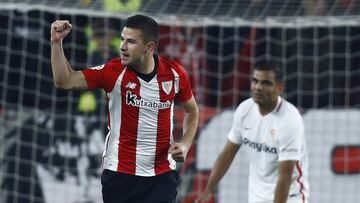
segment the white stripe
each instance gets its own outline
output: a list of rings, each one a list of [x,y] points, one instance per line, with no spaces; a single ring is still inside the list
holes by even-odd
[[[174,101],[171,106],[170,128],[170,145],[174,143],[173,132],[174,124],[173,120],[174,114]],[[178,73],[173,69],[172,70],[172,71],[174,75],[174,89],[175,93],[178,93],[179,91],[179,83],[180,78]],[[170,156],[168,156],[169,163],[169,167],[173,170],[177,169],[176,168],[176,161]]]
[[[136,151],[136,170],[135,174],[142,176],[151,176],[155,175],[155,167],[154,169],[155,162],[155,158],[157,139],[158,109],[142,107],[139,107],[138,132]],[[160,102],[159,87],[156,77],[155,77],[148,83],[140,79],[140,93],[141,98],[145,98],[151,101]]]
[[[122,104],[121,101],[121,83],[124,75],[126,71],[126,67],[121,73],[118,78],[111,93],[108,93],[109,102],[108,106],[110,114],[110,134],[108,140],[107,147],[104,153],[104,159],[103,168],[115,171],[117,170],[118,162],[118,149],[120,137],[121,119]]]
[[[180,81],[179,77],[180,78],[178,73],[177,73],[173,68],[172,71],[174,75],[174,87],[175,93],[178,93],[179,91],[179,81],[180,83],[179,79]]]
[[[102,156],[102,167],[105,168],[104,166],[105,164],[105,160],[104,162],[105,158],[106,152],[108,148],[109,139],[110,135],[110,130],[107,134],[105,141],[105,146]]]
[[[170,119],[170,145],[174,143],[173,133],[174,121],[173,123],[174,109],[174,101],[171,106]],[[169,167],[173,170],[177,169],[176,168],[176,161],[172,158],[170,154],[169,153],[168,159],[169,163]]]
[[[174,143],[173,134],[173,130],[174,124],[173,120],[174,114],[174,101],[171,105],[170,120],[170,145]]]

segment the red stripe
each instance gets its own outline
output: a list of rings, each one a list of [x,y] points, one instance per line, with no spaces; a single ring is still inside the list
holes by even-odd
[[[171,107],[166,109],[161,109],[158,111],[157,126],[157,130],[156,153],[154,171],[155,169],[155,174],[160,174],[171,170],[169,166],[169,162],[167,158],[168,156],[168,150],[170,146],[170,142],[171,128],[171,122],[170,118],[171,114]],[[166,77],[158,78],[159,91],[160,101],[163,102],[169,101],[173,101],[174,95],[174,78],[170,72],[166,75],[170,75],[173,77]],[[167,81],[172,81],[172,89],[170,93],[166,94],[162,87],[162,83]],[[160,65],[158,68],[158,75],[161,75],[160,71],[163,71]],[[171,71],[170,69],[167,71]]]
[[[276,110],[276,112],[278,112],[282,104],[282,101],[284,100],[281,99],[279,104]]]
[[[134,106],[128,105],[126,103],[126,91],[130,91],[134,94],[136,94],[138,99],[140,99],[139,93],[140,91],[140,85],[136,75],[132,72],[127,70],[123,77],[123,79],[121,82],[121,90],[122,108],[120,113],[121,115],[121,120],[120,135],[118,147],[118,167],[117,171],[131,174],[135,174],[136,168],[136,146],[138,123],[139,112],[139,108]],[[125,87],[129,82],[136,83],[135,89],[130,89]]]
[[[304,186],[302,182],[301,183],[302,171],[298,160],[296,163],[296,167],[298,171],[299,175],[297,179],[295,180],[299,183],[300,187],[300,191],[299,191],[302,197],[303,203],[305,203],[305,199],[304,188]]]

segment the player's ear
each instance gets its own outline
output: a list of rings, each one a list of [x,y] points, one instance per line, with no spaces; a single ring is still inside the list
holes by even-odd
[[[154,42],[148,42],[147,44],[146,51],[147,53],[151,53],[155,51],[156,45],[156,43]]]
[[[278,91],[280,94],[283,93],[284,89],[284,83],[282,82],[278,83],[277,82],[277,87]]]

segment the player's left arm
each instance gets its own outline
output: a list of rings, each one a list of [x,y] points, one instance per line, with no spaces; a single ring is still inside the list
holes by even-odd
[[[292,175],[296,161],[294,160],[287,160],[283,161],[279,161],[278,166],[278,178],[275,190],[274,203],[286,203],[288,196],[291,183]]]
[[[300,115],[296,112],[294,112],[291,118],[288,118],[281,131],[282,131],[279,135],[280,147],[279,151],[278,172],[278,178],[275,190],[274,199],[274,203],[286,203],[287,199],[289,195],[290,186],[292,182],[292,177],[295,166],[300,159],[301,155],[302,141],[304,138],[304,126],[303,121]]]
[[[199,115],[199,110],[196,102],[194,97],[193,95],[190,99],[183,103],[182,104],[183,110],[184,108],[185,114],[183,124],[183,138],[181,142],[172,144],[169,149],[169,152],[174,160],[178,162],[182,162],[184,161],[191,146],[193,140],[196,134],[197,129],[198,125]]]

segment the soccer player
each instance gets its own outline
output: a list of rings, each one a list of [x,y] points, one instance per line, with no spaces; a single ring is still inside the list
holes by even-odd
[[[224,148],[218,157],[210,174],[209,180],[203,193],[202,192],[196,201],[198,203],[208,202],[216,186],[228,169],[240,147],[244,147],[250,163],[249,173],[248,203],[260,202],[265,203],[306,203],[308,198],[307,159],[304,132],[304,124],[301,116],[296,108],[290,103],[280,96],[284,87],[282,78],[283,74],[281,68],[275,64],[268,62],[256,66],[253,71],[251,81],[251,91],[252,97],[246,100],[239,105],[235,112],[231,129],[228,135],[228,140]]]
[[[62,40],[71,32],[72,25],[66,20],[57,20],[51,24],[51,64],[56,87],[64,89],[90,89],[101,88],[105,90],[108,101],[108,122],[109,132],[106,138],[105,149],[103,156],[102,192],[104,203],[143,203],[167,203],[174,202],[177,194],[178,175],[176,171],[176,162],[184,162],[197,129],[199,111],[191,89],[189,79],[183,67],[173,61],[155,54],[158,38],[158,24],[154,19],[143,15],[135,15],[127,19],[121,34],[120,57],[115,58],[100,66],[75,72],[64,55]],[[173,122],[173,110],[175,100],[180,102],[185,112],[182,141],[175,143],[172,136]]]

